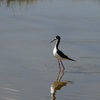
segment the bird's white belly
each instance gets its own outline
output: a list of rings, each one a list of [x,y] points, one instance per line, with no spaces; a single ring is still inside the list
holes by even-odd
[[[66,60],[63,58],[58,54],[57,55],[57,51],[54,47],[53,53],[54,57],[58,59],[59,60]]]

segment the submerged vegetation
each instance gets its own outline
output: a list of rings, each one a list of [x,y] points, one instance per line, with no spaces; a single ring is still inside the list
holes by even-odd
[[[18,4],[21,6],[21,5],[26,4],[26,5],[30,4],[34,4],[38,1],[40,0],[0,0],[0,5],[4,4],[8,7],[9,6],[11,6],[17,3]]]

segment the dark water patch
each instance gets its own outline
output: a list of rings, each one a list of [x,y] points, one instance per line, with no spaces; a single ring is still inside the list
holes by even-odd
[[[68,72],[75,73],[79,73],[82,74],[80,73],[85,74],[97,74],[95,73],[99,74],[100,72],[100,65],[96,64],[83,64],[85,65],[73,66],[69,66],[68,70],[66,71]]]

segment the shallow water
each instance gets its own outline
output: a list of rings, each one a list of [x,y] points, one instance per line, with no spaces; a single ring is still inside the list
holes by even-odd
[[[0,9],[0,99],[3,100],[48,100],[53,99],[51,96],[50,89],[51,85],[56,81],[59,70],[56,59],[52,55],[52,50],[55,43],[49,44],[52,39],[54,39],[56,35],[60,35],[62,39],[61,40],[61,44],[59,48],[64,52],[70,57],[76,60],[78,62],[63,61],[66,69],[63,76],[61,80],[67,80],[72,81],[72,84],[67,84],[60,89],[62,90],[57,90],[55,95],[57,100],[96,100],[100,100],[100,60],[100,54],[99,56],[100,48],[100,8],[100,1],[98,0],[54,0],[56,1],[50,0],[35,0],[34,3],[30,2],[10,2],[8,6],[5,2],[1,2]]]

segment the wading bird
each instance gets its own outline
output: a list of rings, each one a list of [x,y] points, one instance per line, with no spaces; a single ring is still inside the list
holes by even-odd
[[[62,62],[62,60],[68,60],[75,61],[75,60],[70,58],[61,51],[60,51],[58,47],[61,39],[60,36],[56,36],[55,39],[50,42],[51,43],[56,40],[56,43],[53,50],[53,54],[56,59],[57,57],[59,68],[61,71],[60,63],[62,66],[64,71],[65,69],[65,68]]]

